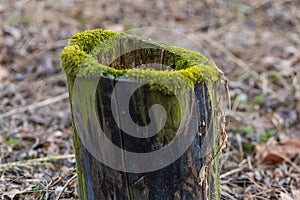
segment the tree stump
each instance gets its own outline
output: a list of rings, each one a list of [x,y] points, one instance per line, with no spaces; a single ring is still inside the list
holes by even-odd
[[[61,55],[62,67],[67,74],[73,125],[73,140],[76,157],[79,190],[81,199],[125,199],[148,200],[179,199],[219,199],[219,180],[218,138],[216,108],[216,86],[220,80],[219,72],[211,62],[200,53],[187,50],[179,47],[169,46],[146,39],[122,33],[118,33],[102,30],[89,30],[74,35],[69,41],[69,46],[65,47]]]

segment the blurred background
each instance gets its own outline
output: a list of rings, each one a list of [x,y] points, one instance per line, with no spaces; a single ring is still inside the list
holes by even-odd
[[[165,0],[161,1],[145,0],[121,0],[117,1],[107,0],[96,1],[70,0],[53,1],[47,0],[0,0],[0,198],[8,199],[77,199],[74,152],[72,146],[70,112],[65,74],[60,70],[60,54],[67,41],[73,34],[88,29],[102,28],[121,32],[136,28],[153,26],[167,28],[181,32],[199,42],[209,53],[217,65],[225,74],[229,80],[230,93],[232,108],[225,114],[230,123],[228,145],[221,155],[221,179],[222,199],[300,199],[300,50],[300,0],[294,0],[238,0]]]

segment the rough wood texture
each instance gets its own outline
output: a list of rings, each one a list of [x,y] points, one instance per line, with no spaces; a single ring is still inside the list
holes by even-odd
[[[218,179],[219,175],[218,162],[218,156],[214,156],[218,152],[217,131],[217,121],[215,111],[215,88],[213,82],[209,83],[204,82],[196,84],[193,90],[179,97],[154,90],[147,84],[135,90],[128,103],[129,109],[127,116],[131,117],[137,127],[145,127],[150,123],[154,123],[157,128],[162,122],[162,115],[153,112],[151,119],[149,111],[152,105],[158,104],[164,107],[166,112],[166,122],[160,132],[148,138],[133,137],[121,129],[118,124],[125,123],[121,116],[124,111],[118,107],[118,101],[123,101],[123,96],[113,93],[119,83],[123,86],[123,92],[136,87],[137,82],[128,80],[103,76],[99,79],[68,76],[68,81],[73,123],[73,138],[76,157],[79,188],[81,199],[122,200],[172,200],[219,199],[219,192]],[[119,148],[129,152],[134,152],[139,154],[157,151],[173,141],[178,129],[191,142],[186,151],[170,164],[158,170],[141,173],[134,173],[132,169],[128,170],[133,161],[124,154],[117,155],[114,149],[99,143],[103,137],[95,126],[101,127],[109,141]],[[129,40],[124,42],[120,42],[120,46],[116,49],[121,55],[112,64],[108,55],[97,55],[98,62],[116,69],[133,68],[152,68],[156,70],[171,70],[176,65],[175,60],[170,54],[162,49],[154,49],[150,48],[131,50],[126,49]],[[95,158],[100,155],[119,164],[121,170],[112,169]],[[164,161],[165,157],[156,157],[156,161],[144,159],[144,163],[150,167]],[[183,114],[179,104],[180,98],[185,104],[187,116],[181,124]],[[77,128],[82,127],[89,132],[82,139]],[[113,116],[113,106],[118,108],[118,116]],[[133,41],[129,47],[138,46],[138,42]],[[180,142],[174,149],[182,148]],[[143,134],[151,134],[147,128]],[[142,171],[137,164],[136,172]],[[98,151],[104,147],[105,153]],[[170,157],[177,152],[169,152]],[[97,117],[91,117],[95,112]],[[80,117],[75,126],[75,120]],[[92,145],[93,149],[89,149]]]
[[[216,150],[212,147],[207,147],[207,134],[214,134],[208,130],[207,125],[211,124],[212,108],[209,95],[205,84],[197,84],[194,91],[197,97],[197,104],[191,108],[191,119],[196,118],[195,114],[200,114],[198,125],[198,131],[191,145],[185,153],[175,162],[164,168],[153,172],[143,173],[127,173],[118,171],[108,167],[101,163],[95,158],[91,154],[82,143],[74,126],[73,137],[76,154],[77,164],[77,169],[81,199],[135,199],[140,200],[147,199],[151,200],[160,199],[218,199],[218,190],[217,186],[218,172],[214,165],[208,165],[208,169],[206,175],[205,180],[201,180],[200,170],[213,155]],[[97,89],[96,98],[96,102],[91,102],[87,105],[81,105],[91,109],[96,109],[98,114],[100,125],[112,142],[119,147],[128,151],[140,153],[154,151],[169,143],[172,138],[168,134],[164,134],[163,139],[157,139],[158,135],[146,139],[136,138],[125,133],[118,127],[112,114],[111,105],[111,97],[114,86],[117,81],[109,78],[101,78]],[[172,101],[174,97],[147,90],[147,87],[142,87],[136,91],[132,97],[130,105],[131,116],[139,126],[145,126],[149,121],[148,111],[150,106],[156,103],[167,106]],[[175,133],[178,127],[178,123],[176,119],[172,119],[172,116],[168,116],[166,126],[160,133]],[[83,86],[87,86],[91,80],[82,79],[78,85]],[[89,102],[90,96],[84,94],[82,102]],[[129,87],[135,83],[123,82]],[[69,86],[73,84],[73,80],[69,77]],[[87,118],[82,124],[88,124],[90,120]],[[171,110],[167,113],[177,113]],[[203,148],[210,148],[204,152]],[[216,139],[211,137],[212,142]],[[187,129],[186,131],[195,131]],[[218,162],[217,157],[215,162]],[[95,107],[89,105],[96,105]]]

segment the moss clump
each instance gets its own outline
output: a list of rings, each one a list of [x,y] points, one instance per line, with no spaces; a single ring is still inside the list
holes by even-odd
[[[199,65],[200,64],[208,66],[214,67],[212,63],[204,56],[201,54],[200,53],[188,50],[179,47],[173,46],[171,46],[166,49],[171,53],[171,54],[175,60],[176,66],[176,70],[186,69],[187,67]]]
[[[117,37],[121,35],[121,33],[114,32],[103,30],[97,29],[99,30],[88,30],[81,33],[78,33],[72,36],[73,37],[69,39],[69,42],[73,45],[78,45],[82,51],[87,52],[85,53],[90,53],[96,46],[113,37]]]
[[[75,77],[77,76],[89,78],[103,76],[109,76],[115,78],[120,77],[149,83],[151,89],[162,92],[166,94],[170,94],[176,91],[184,90],[193,88],[195,84],[205,81],[214,82],[219,80],[219,72],[209,60],[200,53],[187,50],[179,47],[169,46],[146,39],[122,33],[117,33],[104,30],[88,30],[81,33],[75,34],[69,41],[69,46],[65,47],[61,56],[62,67],[68,76]],[[102,63],[107,63],[112,56],[121,52],[120,49],[124,52],[131,52],[134,45],[134,50],[141,49],[141,52],[147,60],[154,57],[159,59],[164,56],[168,58],[168,63],[173,63],[174,70],[159,71],[151,69],[131,68],[127,66],[121,69],[116,69]],[[156,51],[152,49],[156,49],[164,51]]]

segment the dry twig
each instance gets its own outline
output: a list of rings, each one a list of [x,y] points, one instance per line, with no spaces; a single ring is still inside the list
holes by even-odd
[[[25,106],[10,110],[10,111],[0,114],[0,119],[5,118],[11,116],[15,114],[22,113],[28,110],[32,110],[45,106],[58,102],[65,99],[69,97],[69,95],[68,93],[64,93],[60,95],[40,102],[34,103],[30,105]]]
[[[73,180],[78,176],[76,174],[72,176],[66,183],[58,195],[56,199],[57,200],[59,200],[61,196],[66,188],[67,186],[68,188],[68,186],[71,182]]]
[[[57,160],[66,159],[74,158],[76,156],[73,154],[70,154],[66,155],[61,155],[48,157],[33,159],[27,160],[23,160],[15,162],[6,163],[4,164],[0,164],[0,169],[4,169],[8,168],[19,167],[31,165],[39,165],[43,162],[48,162],[53,160]]]

